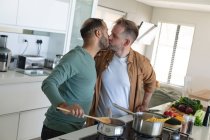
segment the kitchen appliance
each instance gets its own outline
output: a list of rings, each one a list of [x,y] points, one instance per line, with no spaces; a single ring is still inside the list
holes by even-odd
[[[180,140],[193,140],[189,135],[184,133],[179,133],[181,132],[168,128],[164,127],[162,133],[158,136],[154,136],[154,137],[142,134],[134,130],[132,127],[133,122],[131,121],[126,124],[122,135],[118,136],[107,136],[102,134],[98,132],[98,133],[81,138],[80,140],[169,140],[177,138],[176,139],[180,138]],[[174,132],[175,131],[177,132]]]
[[[0,35],[0,71],[2,72],[6,72],[8,69],[8,67],[10,63],[12,53],[11,52],[6,46],[7,46],[7,37],[9,36],[5,35]]]
[[[18,58],[18,62],[17,67],[23,69],[42,69],[44,68],[44,64],[45,58],[41,57],[42,56],[30,55],[19,55]]]

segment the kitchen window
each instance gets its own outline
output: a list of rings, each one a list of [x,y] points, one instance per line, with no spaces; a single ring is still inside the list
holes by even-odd
[[[186,75],[189,61],[192,43],[194,31],[194,27],[190,26],[179,25],[167,23],[158,23],[158,34],[156,37],[154,45],[154,49],[152,57],[152,63],[156,73],[157,79],[159,82],[179,86],[184,86],[184,79]]]

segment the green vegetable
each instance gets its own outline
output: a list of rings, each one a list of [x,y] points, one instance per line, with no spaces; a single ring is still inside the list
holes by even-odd
[[[198,126],[202,126],[202,123],[205,115],[205,111],[201,110],[197,110],[194,116],[195,116],[195,120],[194,125]]]
[[[187,97],[180,97],[180,99],[175,102],[172,106],[178,109],[179,104],[180,105],[184,105],[192,108],[193,110],[192,114],[194,115],[197,110],[199,110],[203,109],[203,107],[200,102],[200,100],[192,99],[191,99]]]

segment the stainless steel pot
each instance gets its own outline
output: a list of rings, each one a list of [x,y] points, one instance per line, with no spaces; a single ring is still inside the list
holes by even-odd
[[[121,110],[133,115],[133,119],[132,128],[136,131],[142,134],[143,134],[154,137],[159,136],[162,132],[162,131],[164,124],[163,122],[151,122],[145,121],[148,119],[154,117],[159,119],[164,117],[160,115],[155,113],[149,112],[140,112],[134,113],[129,110],[122,107],[116,104],[113,104],[115,107]]]
[[[125,126],[125,122],[117,119],[111,118],[109,119],[111,119],[111,123],[110,124],[106,124],[99,122],[97,127],[97,131],[102,134],[106,136],[111,136],[109,137],[114,136],[121,136],[123,133]]]
[[[138,112],[136,113],[135,113],[133,117],[134,117],[132,125],[132,128],[136,131],[142,134],[143,134],[154,137],[159,136],[162,132],[162,131],[164,124],[163,122],[154,122],[144,121],[146,120],[153,117],[154,116],[156,118],[161,118],[160,116],[152,113],[142,112]]]

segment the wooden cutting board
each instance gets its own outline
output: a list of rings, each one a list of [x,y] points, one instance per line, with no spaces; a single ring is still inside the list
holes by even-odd
[[[210,100],[210,90],[205,89],[203,90],[202,90],[195,92],[191,94],[189,94],[189,98],[190,97],[202,100],[203,101],[209,102]]]

